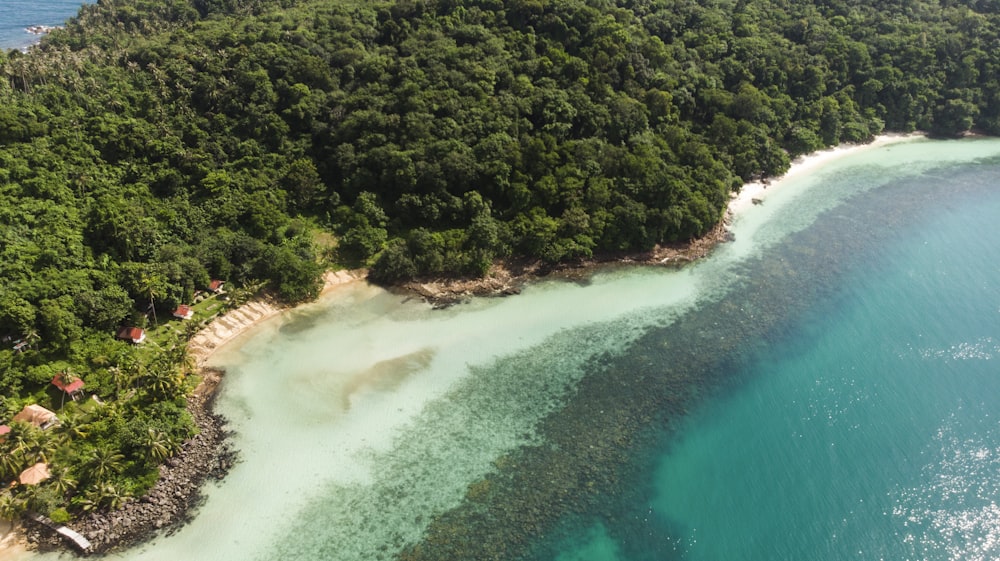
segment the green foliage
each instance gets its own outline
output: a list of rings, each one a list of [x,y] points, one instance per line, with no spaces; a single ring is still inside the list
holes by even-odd
[[[58,507],[49,512],[48,516],[54,523],[59,524],[64,524],[69,522],[72,518],[68,511],[64,508]]]
[[[4,443],[3,478],[33,458],[51,456],[62,475],[32,491],[14,489],[0,497],[3,510],[33,504],[47,513],[71,499],[71,511],[111,507],[151,486],[157,463],[189,435],[192,424],[179,405],[189,386],[177,345],[140,354],[112,337],[119,326],[166,324],[172,310],[219,277],[246,295],[263,285],[291,302],[316,296],[323,265],[311,240],[336,238],[337,259],[371,266],[371,279],[386,283],[421,275],[485,274],[495,259],[516,255],[550,262],[583,259],[602,252],[642,250],[703,235],[719,222],[731,190],[753,178],[782,174],[793,156],[843,142],[863,142],[886,129],[952,136],[976,129],[1000,135],[1000,12],[980,0],[946,1],[663,0],[592,2],[582,0],[321,2],[317,0],[114,0],[85,5],[77,18],[27,53],[0,53],[0,387],[6,409],[29,399],[58,406],[48,380],[66,370],[82,376],[107,405],[74,411],[51,442],[22,428]]]
[[[0,297],[0,327],[13,331],[44,328],[57,346],[77,334],[69,313],[85,328],[106,329],[127,315],[120,285],[139,309],[149,302],[162,315],[210,278],[263,279],[290,299],[313,295],[307,252],[284,249],[283,233],[296,215],[314,216],[338,234],[341,259],[376,265],[375,278],[482,271],[486,262],[515,252],[548,261],[576,259],[603,251],[638,250],[703,234],[719,220],[729,190],[752,178],[783,173],[793,156],[841,142],[863,142],[886,128],[954,135],[974,127],[1000,130],[996,77],[997,15],[969,2],[873,5],[851,0],[834,5],[763,0],[732,3],[655,0],[640,3],[526,2],[321,3],[317,2],[169,2],[155,7],[145,0],[86,6],[79,18],[27,56],[12,53],[1,65],[5,76],[3,179],[15,223],[30,228],[10,233],[11,278],[53,280],[44,292],[18,286]],[[72,289],[53,276],[55,270],[87,272]],[[479,212],[468,205],[468,193],[479,196]],[[56,303],[71,295],[78,310]],[[41,222],[64,226],[39,231]]]

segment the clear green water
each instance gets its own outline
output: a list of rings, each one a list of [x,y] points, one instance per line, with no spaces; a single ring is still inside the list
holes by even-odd
[[[524,559],[528,560],[909,559],[991,559],[1000,556],[1000,377],[995,365],[1000,356],[1000,225],[1000,141],[917,142],[863,150],[789,181],[733,224],[736,239],[699,264],[681,270],[611,269],[583,283],[544,282],[515,298],[477,301],[442,311],[362,285],[344,287],[323,301],[268,324],[216,359],[228,372],[218,406],[230,418],[242,461],[222,484],[212,487],[195,521],[174,534],[113,558],[132,560],[229,560]]]
[[[987,165],[947,167],[895,182],[849,201],[815,221],[806,232],[750,267],[754,273],[786,263],[799,274],[812,273],[809,282],[823,296],[804,304],[787,294],[793,312],[729,373],[731,384],[703,402],[674,430],[652,439],[655,444],[635,453],[641,460],[630,491],[604,500],[619,501],[611,516],[577,515],[565,518],[555,537],[543,541],[538,558],[597,561],[654,559],[975,560],[1000,558],[1000,269],[1000,160]],[[759,288],[751,279],[742,286],[764,291],[788,289],[778,282]]]
[[[889,243],[852,262],[830,298],[815,302],[790,324],[790,333],[761,350],[748,368],[749,382],[730,394],[705,404],[688,422],[655,467],[650,507],[673,527],[686,559],[996,559],[1000,554],[1000,374],[1000,245],[1000,169],[993,167],[947,179],[987,183],[974,194],[936,197],[932,215],[888,236]],[[855,204],[879,204],[885,201],[871,196]]]

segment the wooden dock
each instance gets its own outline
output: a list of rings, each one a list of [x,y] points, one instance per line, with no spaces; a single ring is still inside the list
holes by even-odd
[[[55,523],[50,519],[39,514],[30,513],[29,518],[51,529],[73,544],[79,551],[85,553],[90,550],[91,544],[88,539],[75,531],[63,525]]]

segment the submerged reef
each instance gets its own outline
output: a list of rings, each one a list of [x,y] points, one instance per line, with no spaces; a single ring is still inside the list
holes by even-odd
[[[783,245],[740,266],[739,279],[720,296],[706,301],[671,325],[650,330],[621,353],[594,358],[565,407],[548,416],[537,429],[542,443],[523,447],[496,460],[494,473],[470,485],[463,504],[432,519],[423,540],[404,549],[397,558],[404,561],[468,559],[487,560],[533,559],[542,539],[554,531],[561,520],[582,515],[617,523],[625,511],[613,505],[634,504],[653,465],[644,451],[654,444],[661,446],[678,421],[705,396],[740,384],[742,374],[768,342],[782,340],[799,328],[795,320],[815,302],[835,295],[844,273],[860,264],[859,256],[872,255],[885,237],[893,235],[917,214],[932,211],[940,194],[927,189],[910,191],[905,201],[855,201],[823,215],[810,228],[793,236]],[[882,190],[858,198],[890,197]]]

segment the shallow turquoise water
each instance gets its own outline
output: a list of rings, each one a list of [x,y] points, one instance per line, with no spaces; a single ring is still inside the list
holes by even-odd
[[[443,311],[359,283],[341,288],[326,299],[271,321],[214,359],[228,370],[217,405],[231,421],[242,460],[219,486],[211,486],[196,519],[178,532],[112,558],[132,561],[355,560],[405,559],[609,561],[755,559],[992,559],[1000,556],[1000,378],[995,367],[1000,351],[1000,230],[1000,140],[952,142],[920,141],[866,149],[786,181],[732,225],[737,241],[720,247],[709,259],[681,270],[624,268],[605,271],[584,282],[541,282],[512,299],[478,300]]]
[[[649,448],[632,452],[643,461],[614,517],[578,515],[564,519],[555,539],[543,540],[537,557],[568,560],[869,559],[971,560],[1000,558],[1000,273],[1000,164],[948,167],[896,182],[854,199],[819,218],[807,232],[750,268],[754,273],[779,263],[804,263],[796,274],[812,273],[821,297],[795,310],[763,344],[744,357],[745,366],[729,373],[732,383],[704,402],[675,430],[660,435]],[[909,206],[907,220],[879,226],[878,218],[900,213],[898,206]],[[852,238],[849,251],[829,249]],[[814,256],[825,251],[832,253],[829,262]]]

